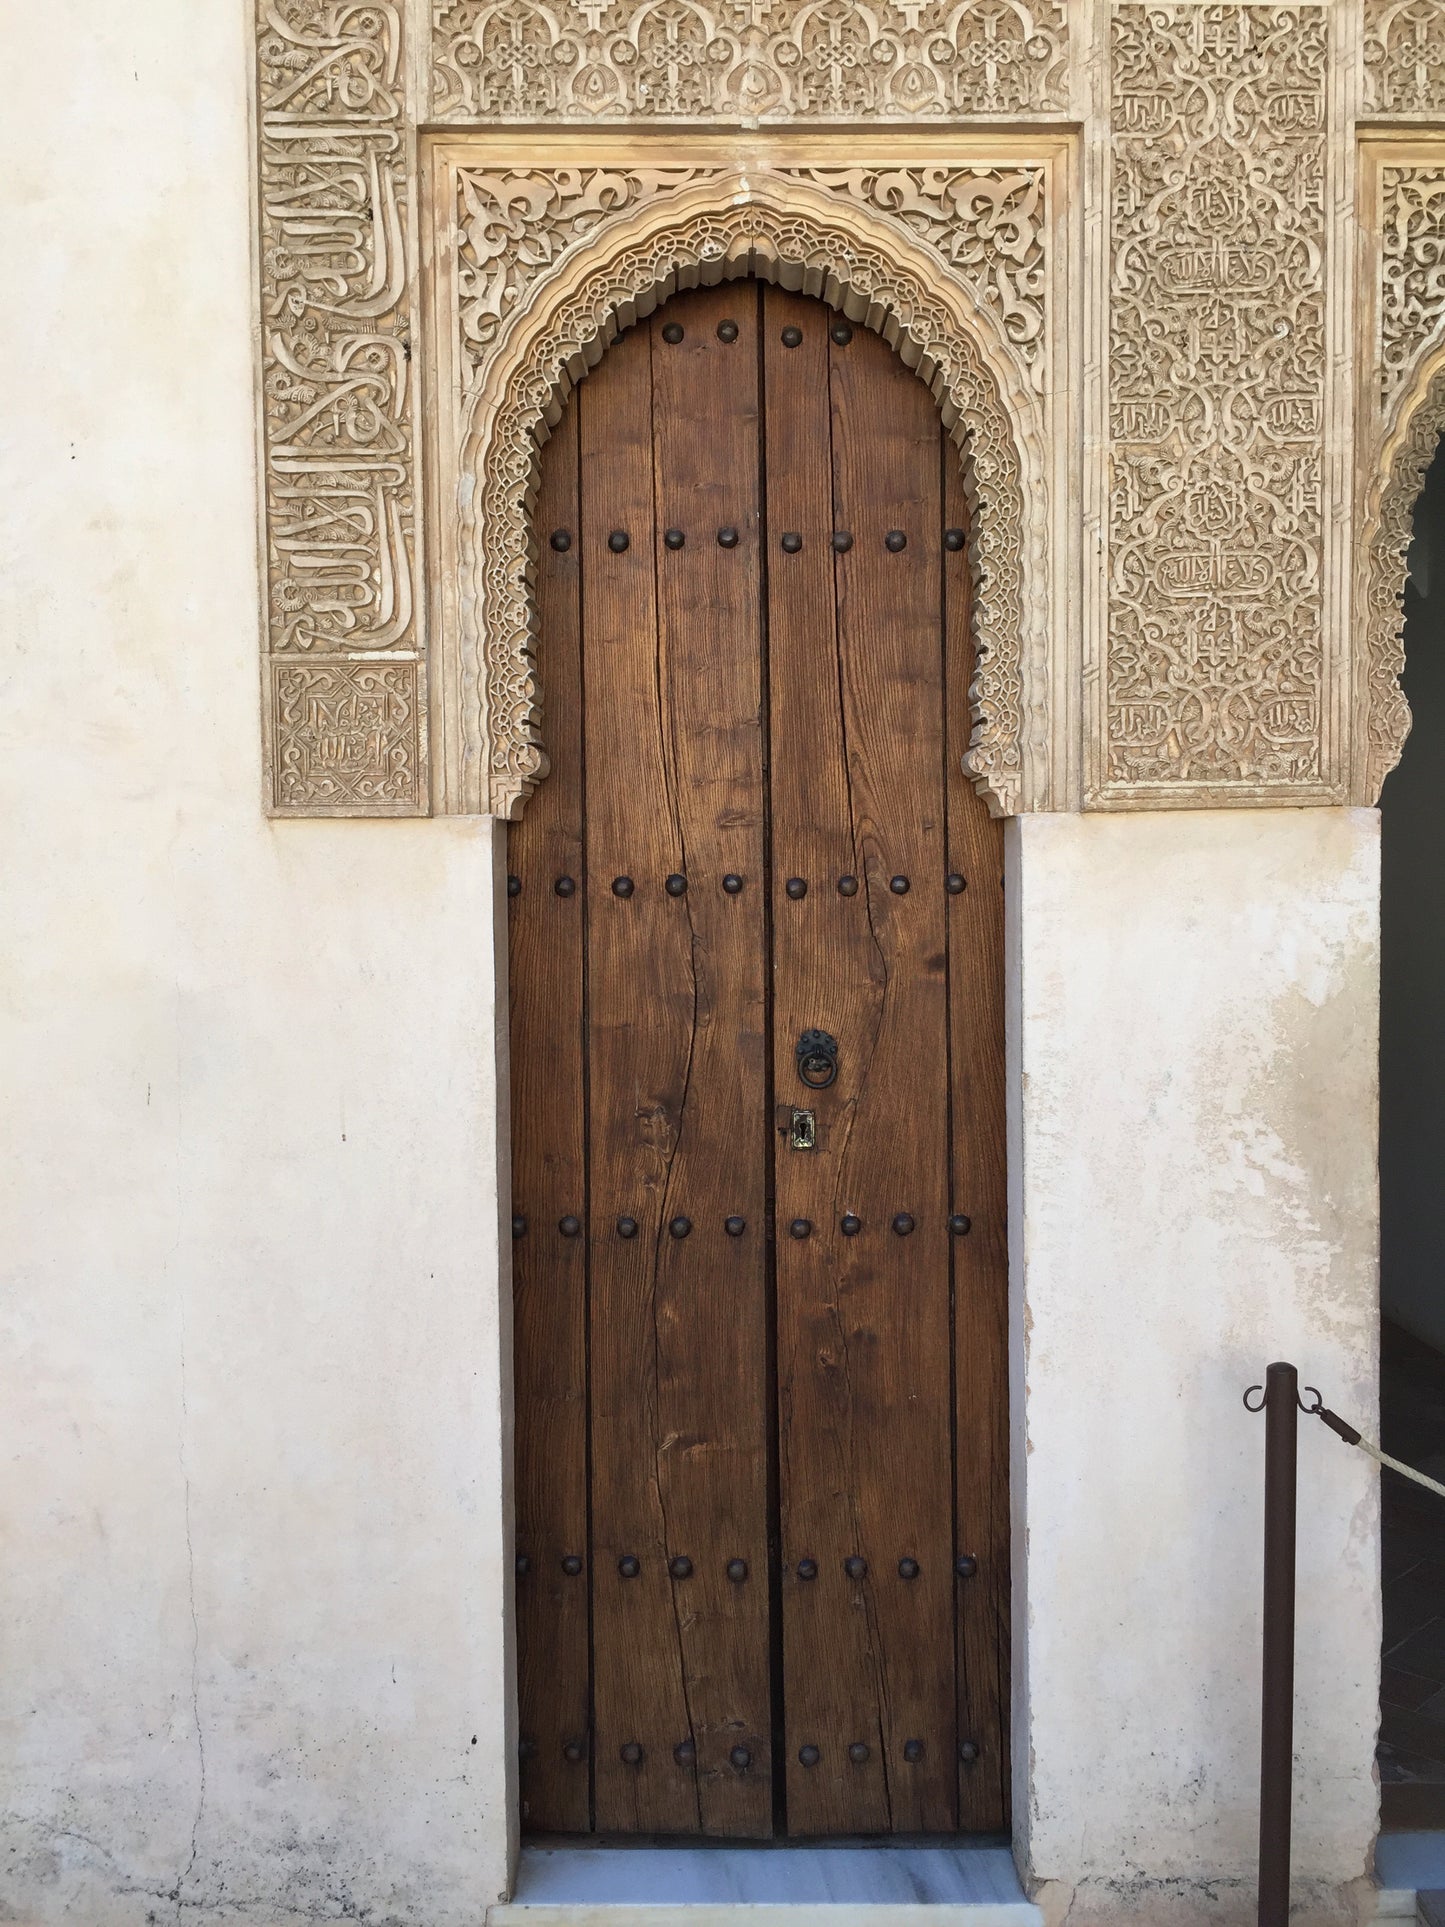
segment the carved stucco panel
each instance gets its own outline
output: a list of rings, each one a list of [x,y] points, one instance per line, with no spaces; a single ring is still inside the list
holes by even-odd
[[[414,805],[424,737],[415,663],[383,659],[362,663],[296,663],[273,659],[270,666],[273,737],[277,749],[276,800],[278,807],[358,813]]]
[[[751,272],[818,294],[886,335],[931,384],[965,454],[965,473],[977,510],[974,549],[979,654],[970,772],[998,811],[1037,806],[1046,777],[1048,638],[1046,437],[1039,391],[1048,387],[1044,321],[1046,214],[1042,168],[789,168],[753,173],[699,169],[530,170],[506,174],[459,165],[451,192],[456,210],[454,296],[462,406],[458,434],[462,654],[441,685],[451,806],[515,814],[546,767],[532,654],[528,505],[535,487],[538,445],[572,383],[596,362],[612,333],[677,288]]]
[[[1167,788],[1181,798],[1255,800],[1322,782],[1323,421],[1325,406],[1325,124],[1329,26],[1322,6],[1122,5],[1114,10],[1111,51],[1113,136],[1109,366],[1111,461],[1104,768],[1105,797]]]
[[[530,0],[433,0],[432,116],[437,120],[491,124],[509,122],[871,122],[1062,113],[1069,109],[1067,0],[815,0],[602,0],[597,4],[540,4]]]
[[[1432,344],[1445,319],[1445,165],[1435,166],[1385,166],[1380,175],[1380,298],[1379,393],[1381,418],[1387,420],[1395,397]]]
[[[1438,117],[1445,113],[1445,0],[1364,0],[1364,53],[1365,111],[1399,117]]]
[[[402,7],[387,0],[258,0],[256,50],[261,288],[259,308],[263,438],[270,807],[279,811],[415,813],[426,809],[420,617],[416,590],[417,488],[410,265],[414,203],[408,175]],[[304,676],[282,666],[300,660],[311,666]]]
[[[1445,141],[1410,142],[1418,158],[1383,158],[1372,172],[1373,192],[1366,225],[1377,243],[1376,332],[1370,355],[1371,386],[1361,398],[1365,423],[1360,514],[1361,654],[1355,752],[1359,800],[1377,802],[1385,778],[1398,762],[1410,727],[1409,708],[1399,681],[1404,666],[1403,603],[1415,503],[1445,423]]]
[[[776,168],[779,178],[809,183],[899,221],[931,247],[998,315],[1007,338],[1035,374],[1040,367],[1045,325],[1045,167],[934,166]],[[526,299],[535,280],[568,250],[593,238],[604,220],[710,179],[716,194],[723,169],[600,167],[518,171],[463,168],[459,171],[457,280],[461,337],[474,382],[505,317]]]

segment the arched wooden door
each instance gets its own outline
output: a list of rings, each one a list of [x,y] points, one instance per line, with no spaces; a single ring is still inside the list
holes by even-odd
[[[995,1830],[1007,1822],[1006,1290],[1001,837],[959,767],[969,734],[969,583],[960,464],[927,391],[876,336],[802,296],[741,281],[676,298],[619,340],[575,394],[546,448],[536,517],[541,676],[552,770],[510,840],[518,1592],[523,1823],[533,1830],[759,1837]]]

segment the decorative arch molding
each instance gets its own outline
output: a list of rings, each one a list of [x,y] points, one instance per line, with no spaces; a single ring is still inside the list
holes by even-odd
[[[433,664],[440,810],[516,818],[545,770],[545,698],[535,672],[534,551],[530,523],[540,450],[568,395],[616,334],[677,290],[751,274],[820,298],[883,335],[930,386],[961,453],[973,520],[977,657],[968,771],[997,815],[1051,805],[1051,449],[1047,413],[1052,355],[1046,164],[1004,166],[507,168],[459,141],[438,151],[434,182],[446,299],[438,303],[438,362],[447,365],[455,419],[442,459],[442,601]]]
[[[1411,726],[1411,712],[1400,681],[1405,662],[1403,602],[1415,504],[1445,426],[1445,342],[1423,357],[1399,401],[1366,507],[1362,543],[1365,565],[1363,631],[1365,669],[1360,733],[1363,801],[1377,803],[1384,781],[1398,763]]]
[[[1358,374],[1360,425],[1352,796],[1356,802],[1373,806],[1402,752],[1412,721],[1400,679],[1405,663],[1403,602],[1415,504],[1445,424],[1445,289],[1439,266],[1445,255],[1445,139],[1437,131],[1374,138],[1364,143],[1362,201],[1371,255],[1370,292],[1374,309]],[[1408,25],[1414,9],[1397,9],[1388,15],[1397,25]]]

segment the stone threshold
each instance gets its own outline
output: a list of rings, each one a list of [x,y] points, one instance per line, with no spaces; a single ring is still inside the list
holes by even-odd
[[[634,1920],[646,1927],[722,1927],[741,1921],[752,1927],[795,1927],[817,1916],[829,1927],[1030,1927],[1042,1927],[1043,1915],[1023,1894],[1010,1852],[1004,1847],[907,1846],[639,1847],[590,1845],[523,1848],[514,1899],[488,1908],[487,1927],[618,1927]]]

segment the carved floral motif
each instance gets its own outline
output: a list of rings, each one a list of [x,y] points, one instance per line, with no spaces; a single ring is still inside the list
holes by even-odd
[[[1367,553],[1365,635],[1366,687],[1364,761],[1364,800],[1376,802],[1387,774],[1398,764],[1410,727],[1410,710],[1400,682],[1405,662],[1403,643],[1403,600],[1415,506],[1445,425],[1445,367],[1439,367],[1411,414],[1389,461],[1377,518]]]
[[[1430,344],[1445,315],[1445,167],[1386,167],[1381,170],[1380,402],[1384,412]]]
[[[968,488],[977,504],[975,620],[980,643],[969,768],[999,811],[1017,809],[1023,781],[1025,532],[1034,525],[1010,415],[971,329],[962,326],[940,290],[949,281],[997,311],[999,334],[1015,343],[1025,365],[1037,357],[1043,318],[1043,172],[1030,169],[776,170],[773,178],[755,175],[746,196],[696,170],[541,171],[507,177],[458,168],[457,317],[472,439],[464,466],[478,480],[463,529],[463,571],[474,583],[477,701],[464,704],[465,726],[476,733],[462,760],[486,759],[485,792],[495,813],[514,816],[545,769],[533,664],[527,509],[535,486],[539,429],[624,314],[644,313],[675,287],[732,273],[783,274],[905,339],[964,445]],[[906,225],[904,259],[923,238],[942,255],[941,275],[924,278],[900,265],[900,251],[874,240],[856,212]],[[503,221],[520,222],[528,265],[493,271],[495,237]],[[543,291],[584,245],[589,270],[561,297]],[[610,241],[608,227],[645,208],[650,230],[643,241]],[[526,300],[531,331],[525,349],[511,348],[506,317]],[[702,207],[691,189],[713,187]]]
[[[666,194],[697,178],[700,170],[689,168],[615,169],[610,168],[501,171],[464,168],[458,171],[458,255],[459,321],[463,349],[474,367],[492,345],[501,322],[523,301],[536,278],[557,263],[564,252],[587,238],[607,215],[622,212],[649,194]]]
[[[780,170],[890,215],[920,237],[973,287],[981,300],[998,311],[1007,338],[1032,366],[1037,360],[1045,323],[1044,171],[1041,167],[910,167]]]
[[[1409,707],[1399,681],[1404,666],[1403,601],[1415,504],[1445,421],[1445,369],[1439,354],[1445,327],[1445,165],[1384,165],[1378,174],[1379,328],[1374,446],[1379,464],[1374,485],[1365,492],[1363,540],[1364,570],[1364,738],[1357,751],[1366,802],[1376,801],[1385,778],[1398,762],[1410,725]]]
[[[1438,115],[1445,111],[1445,0],[1365,0],[1365,95],[1367,111],[1397,115]]]
[[[1321,6],[1123,5],[1114,14],[1112,52],[1114,143],[1110,349],[1110,608],[1106,682],[1108,783],[1285,787],[1321,780],[1322,637],[1322,426],[1325,374],[1324,341],[1326,18]]]
[[[1044,170],[1040,167],[778,168],[779,177],[802,181],[896,219],[931,246],[1000,318],[1005,335],[1031,367],[1037,363],[1045,321]],[[567,250],[590,239],[601,221],[644,203],[674,195],[707,176],[709,169],[661,168],[506,170],[458,170],[458,276],[461,342],[473,367],[483,359],[504,319]]]
[[[433,0],[433,113],[436,118],[486,122],[585,121],[894,120],[1067,111],[1066,0],[812,0],[598,0],[572,5],[531,0]]]
[[[417,662],[380,659],[369,662],[296,663],[272,660],[273,739],[276,745],[276,802],[278,807],[353,811],[392,810],[414,804],[420,758],[420,711]]]
[[[260,133],[261,324],[269,649],[275,658],[416,650],[414,444],[408,273],[408,222],[400,7],[389,0],[258,0],[257,60]],[[319,768],[309,751],[292,756],[289,735],[298,711],[278,700],[274,713],[273,803],[294,810],[335,801],[336,779],[317,775],[314,793],[298,773]],[[414,735],[397,739],[411,760],[400,769],[392,756],[383,788],[365,800],[422,808],[422,781]]]

